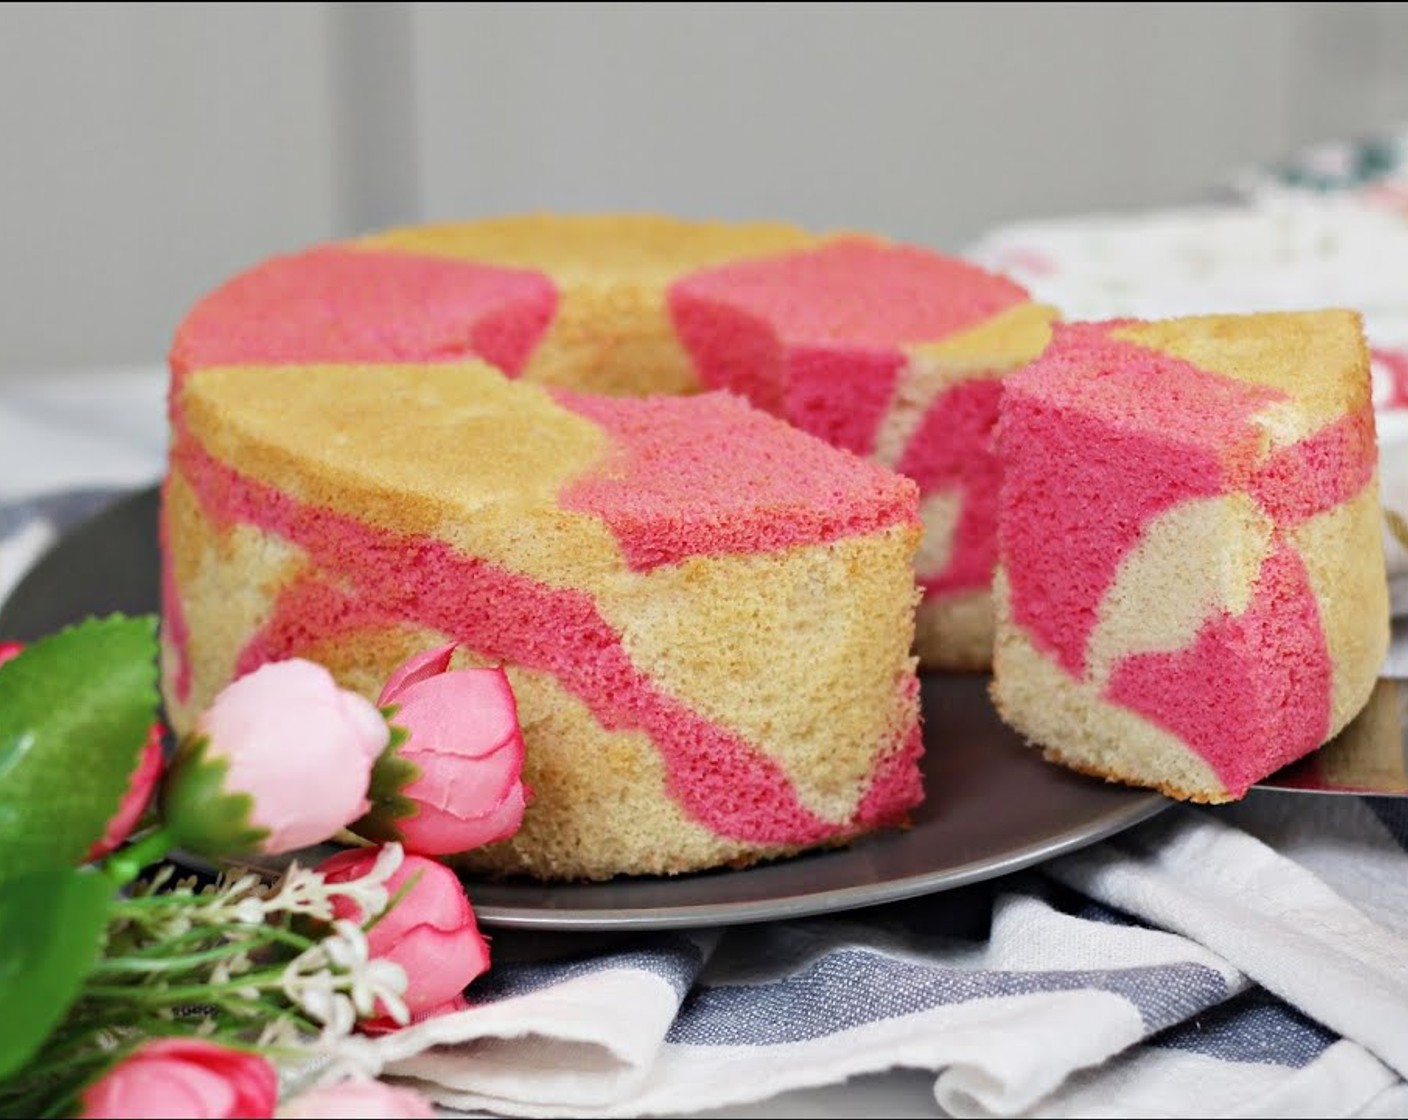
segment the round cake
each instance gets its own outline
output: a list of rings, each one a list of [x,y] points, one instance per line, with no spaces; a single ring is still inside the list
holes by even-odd
[[[789,352],[765,382],[762,339],[747,310],[769,285],[712,270],[804,251],[820,255],[819,277],[845,253],[891,253],[877,241],[822,241],[789,227],[692,225],[659,219],[542,218],[400,233],[275,259],[231,281],[199,304],[181,326],[172,353],[170,469],[162,491],[163,685],[172,726],[184,732],[223,685],[267,661],[300,655],[326,664],[343,684],[372,696],[407,655],[452,640],[461,664],[503,664],[515,689],[526,746],[524,778],[534,795],[515,837],[456,858],[473,871],[563,879],[675,873],[781,856],[901,823],[923,796],[914,644],[915,562],[921,531],[916,483],[844,447],[860,430],[853,424],[829,443],[810,433],[845,413]],[[718,369],[722,331],[757,351],[749,385]],[[1015,316],[977,296],[944,324],[1004,322]],[[880,353],[854,342],[860,326],[838,319],[836,349]],[[800,426],[776,417],[795,406],[813,418]],[[837,394],[856,400],[858,380],[837,379]],[[772,391],[774,416],[749,404]]]
[[[918,484],[924,536],[915,564],[922,595],[916,622],[916,651],[928,668],[983,669],[990,664],[992,641],[991,577],[996,557],[997,463],[991,441],[1003,376],[1041,353],[1055,312],[1032,302],[1020,286],[968,263],[864,234],[819,235],[785,224],[688,222],[650,215],[586,216],[531,215],[467,223],[400,229],[270,260],[228,282],[197,305],[179,328],[171,356],[175,386],[192,370],[214,365],[400,362],[435,364],[479,357],[513,379],[607,395],[690,394],[703,389],[727,389],[794,426],[906,475]]]

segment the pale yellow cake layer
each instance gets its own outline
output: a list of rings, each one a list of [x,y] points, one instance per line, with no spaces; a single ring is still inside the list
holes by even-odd
[[[1271,407],[1266,419],[1271,451],[1287,446],[1340,417],[1354,413],[1369,403],[1368,354],[1357,312],[1333,309],[1321,311],[1198,316],[1132,324],[1114,329],[1111,336],[1171,354],[1205,370],[1288,393],[1293,407]],[[1367,371],[1363,377],[1347,375],[1356,370]]]
[[[618,542],[598,517],[561,509],[556,496],[613,450],[608,438],[595,424],[558,405],[542,388],[511,382],[483,362],[419,366],[326,366],[277,369],[232,367],[201,370],[187,379],[182,406],[189,436],[244,475],[306,502],[394,532],[431,536],[551,586],[590,589],[625,565]]]
[[[1271,549],[1273,524],[1259,505],[1246,493],[1235,493],[1183,502],[1147,522],[1135,547],[1122,558],[1112,584],[1098,606],[1098,620],[1088,643],[1086,680],[1100,693],[1104,691],[1114,666],[1123,658],[1138,654],[1176,651],[1188,647],[1208,621],[1219,614],[1239,615],[1246,610],[1263,563]]]
[[[1402,747],[1405,732],[1400,701],[1400,683],[1394,680],[1385,679],[1374,682],[1369,698],[1362,710],[1347,724],[1334,743],[1315,758],[1316,768],[1323,781],[1330,785],[1361,787],[1368,789],[1408,789],[1408,759]]]
[[[1229,800],[1226,788],[1206,762],[1174,736],[1132,712],[1102,700],[1094,687],[1071,677],[1059,664],[1036,649],[1020,626],[1012,622],[1005,577],[1000,567],[993,584],[997,623],[991,695],[1002,719],[1043,751],[1046,758],[1082,772],[1112,780],[1158,789],[1172,796],[1206,803]]]
[[[896,739],[913,713],[901,700],[903,679],[914,670],[910,656],[917,596],[910,567],[917,533],[906,526],[883,532],[779,553],[694,558],[647,573],[630,573],[596,598],[602,614],[622,636],[628,655],[664,690],[750,742],[761,744],[783,765],[811,811],[832,823],[850,818],[874,762],[877,727]]]
[[[604,879],[621,873],[665,875],[735,863],[741,865],[792,852],[793,848],[749,844],[718,836],[689,819],[668,791],[666,769],[648,737],[641,732],[605,730],[580,700],[567,692],[552,676],[510,668],[509,676],[523,713],[525,738],[529,743],[522,780],[534,791],[535,803],[526,811],[522,828],[510,839],[454,858],[452,862],[479,873],[500,874],[526,873],[542,879]]]
[[[172,565],[187,631],[186,655],[190,669],[191,690],[184,702],[170,686],[163,691],[168,720],[178,735],[188,732],[222,687],[234,678],[237,659],[250,637],[266,623],[279,590],[309,568],[306,556],[285,541],[246,524],[221,529],[210,522],[180,471],[172,468],[164,495],[164,513],[168,527],[165,563]],[[176,655],[163,629],[163,676],[167,682],[175,680]]]
[[[1048,306],[1026,302],[1003,311],[977,325],[934,342],[905,347],[907,359],[896,386],[894,397],[877,431],[873,458],[887,466],[896,467],[929,407],[944,390],[967,380],[1001,377],[1037,358],[1050,341],[1052,324],[1059,312]]]
[[[688,221],[658,214],[567,214],[536,213],[466,222],[396,228],[361,238],[350,244],[367,249],[389,249],[539,271],[564,285],[610,279],[636,278],[661,287],[690,272],[743,259],[815,246],[824,239],[795,225],[781,222],[722,222]]]
[[[1287,537],[1303,558],[1317,604],[1333,668],[1330,722],[1332,735],[1344,727],[1365,704],[1386,657],[1390,636],[1390,616],[1384,554],[1381,545],[1381,508],[1377,474],[1356,498],[1310,519],[1290,530]]]
[[[949,565],[952,558],[955,534],[963,511],[963,493],[954,487],[932,491],[921,498],[919,509],[923,530],[922,539],[915,558],[915,575],[922,580],[939,576]]]
[[[743,259],[811,247],[824,239],[786,223],[688,222],[657,215],[569,215],[535,214],[464,223],[403,228],[380,233],[352,243],[364,248],[403,251],[541,271],[556,284],[560,298],[552,323],[520,375],[525,380],[615,395],[692,392],[700,388],[697,373],[675,332],[666,302],[668,285],[690,272]]]

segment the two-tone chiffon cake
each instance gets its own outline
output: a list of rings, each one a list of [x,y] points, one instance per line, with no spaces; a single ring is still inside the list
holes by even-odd
[[[198,304],[179,328],[171,360],[177,384],[188,370],[212,365],[329,362],[441,362],[477,356],[517,379],[615,396],[728,389],[801,429],[901,472],[918,483],[925,532],[916,567],[923,594],[917,617],[916,651],[928,667],[982,669],[990,664],[992,636],[991,575],[995,560],[998,468],[991,441],[1003,376],[1040,353],[1055,313],[1006,279],[925,249],[858,234],[820,236],[786,224],[688,222],[646,215],[594,216],[534,215],[451,225],[405,228],[269,260],[228,282]]]
[[[1056,761],[1084,771],[1202,802],[1242,797],[1253,783],[1326,742],[1366,705],[1387,650],[1389,622],[1368,357],[1357,316],[1347,310],[1061,325],[1041,359],[1006,381],[997,441],[1003,468],[993,696],[1003,717]]]
[[[927,252],[863,237],[819,238],[788,226],[687,223],[650,217],[536,217],[390,233],[265,262],[204,298],[180,326],[172,353],[172,462],[163,493],[164,693],[178,732],[227,681],[275,657],[310,656],[368,695],[413,650],[456,640],[462,660],[505,665],[518,697],[527,746],[525,780],[535,793],[519,835],[462,858],[477,869],[562,880],[748,864],[902,823],[923,796],[914,649],[920,487],[931,519],[926,605],[958,609],[946,658],[980,666],[988,657],[996,476],[989,440],[999,377],[1044,344],[1051,314],[1004,280]]]

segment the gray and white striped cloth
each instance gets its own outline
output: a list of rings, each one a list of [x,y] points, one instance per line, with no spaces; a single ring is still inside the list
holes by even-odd
[[[1110,841],[1019,875],[925,898],[812,919],[682,932],[547,935],[507,930],[493,934],[494,968],[467,991],[470,1009],[352,1045],[347,1058],[369,1069],[408,1077],[447,1108],[526,1116],[691,1115],[892,1068],[928,1071],[939,1116],[1408,1116],[1408,800],[1256,793],[1239,805],[1212,810],[1179,807]],[[116,496],[112,490],[70,491],[0,507],[0,596],[6,595],[50,541]]]

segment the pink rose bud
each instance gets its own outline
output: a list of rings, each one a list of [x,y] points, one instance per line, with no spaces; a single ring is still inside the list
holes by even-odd
[[[152,726],[135,767],[130,777],[127,789],[117,810],[106,826],[103,836],[90,847],[86,858],[90,862],[100,859],[118,848],[137,825],[147,808],[163,769],[163,753],[162,738],[165,728],[159,723]]]
[[[15,641],[5,641],[0,643],[0,666],[18,656],[25,648],[23,643]]]
[[[406,972],[408,984],[404,999],[412,1016],[449,1004],[466,986],[489,967],[489,951],[462,886],[454,872],[435,860],[409,854],[386,884],[392,896],[414,878],[416,882],[367,933],[370,955],[399,964]],[[346,882],[362,878],[374,865],[378,849],[370,848],[344,851],[322,863],[318,870],[328,882]],[[363,914],[355,902],[340,896],[334,900],[335,917],[364,923],[377,916]]]
[[[512,689],[502,668],[448,669],[455,646],[450,644],[410,658],[392,676],[378,699],[394,729],[405,732],[405,742],[395,743],[381,770],[391,780],[374,783],[374,810],[355,827],[374,840],[399,840],[409,852],[430,855],[456,854],[511,836],[521,826],[526,798],[521,778],[525,748]],[[377,797],[389,785],[391,797]],[[395,772],[396,763],[411,764]]]
[[[412,1090],[365,1078],[354,1078],[333,1084],[314,1088],[300,1094],[276,1114],[285,1120],[416,1120],[426,1120],[436,1115],[432,1106],[423,1096]]]
[[[123,1118],[141,1120],[148,1118],[272,1118],[278,1097],[278,1077],[272,1065],[262,1057],[197,1039],[172,1037],[145,1042],[81,1093],[81,1116],[87,1118]]]
[[[195,854],[221,856],[252,852],[281,853],[323,842],[368,811],[367,791],[373,765],[390,740],[389,728],[377,708],[359,695],[339,688],[327,669],[302,659],[269,663],[226,686],[198,719],[194,732],[182,742],[162,790],[162,814],[178,845]]]

